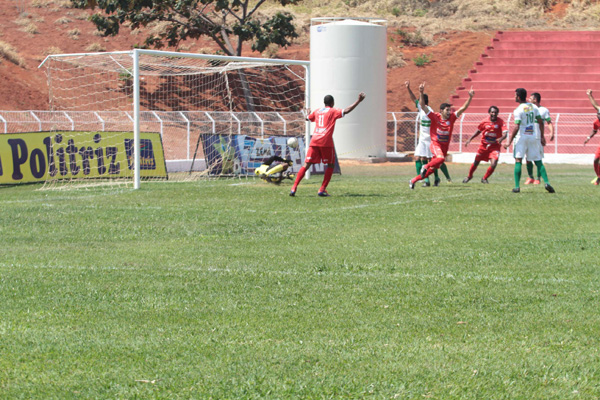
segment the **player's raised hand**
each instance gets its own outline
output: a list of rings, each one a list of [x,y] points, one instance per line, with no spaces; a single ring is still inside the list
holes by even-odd
[[[362,102],[366,97],[365,93],[364,92],[360,92],[362,93],[359,93],[358,98],[359,102]]]
[[[419,91],[420,93],[424,93],[425,87],[425,82],[422,82],[419,86]]]
[[[473,98],[471,97],[473,97],[475,93],[473,88],[472,85],[468,93],[469,97]]]
[[[593,95],[592,94],[592,89],[587,89],[586,94],[589,96]]]
[[[303,109],[302,112],[304,114],[304,118],[307,120],[308,120],[308,116],[309,116],[311,112],[310,108],[305,108],[307,109]]]
[[[410,89],[410,82],[408,79],[406,82],[405,80],[405,85],[407,89]]]

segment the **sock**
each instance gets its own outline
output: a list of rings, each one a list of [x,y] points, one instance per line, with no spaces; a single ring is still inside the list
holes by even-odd
[[[478,167],[474,164],[472,164],[469,170],[468,177],[470,179],[472,178],[474,173],[477,168]]]
[[[541,160],[539,161],[535,161],[536,166],[538,170],[541,175],[542,179],[544,180],[545,184],[549,184],[549,182],[545,167],[542,162]]]
[[[437,169],[433,171],[435,179],[435,180],[439,180],[439,173]]]
[[[295,192],[297,188],[298,185],[305,175],[306,169],[303,165],[298,172],[294,183],[291,189],[291,191]]]
[[[447,180],[451,180],[448,169],[445,163],[445,161],[440,167],[440,169],[446,178]]]
[[[529,161],[528,160],[526,164],[527,172],[527,173],[530,179],[534,179],[533,172],[533,162]]]
[[[494,168],[490,166],[487,170],[483,178],[483,179],[487,179],[493,174],[494,170]]]
[[[514,172],[515,188],[520,188],[520,181],[522,170],[522,162],[515,162]]]
[[[421,159],[417,159],[415,162],[416,170],[417,174],[420,174],[421,169],[423,165]]]
[[[334,168],[332,167],[327,167],[325,171],[324,177],[321,188],[320,187],[319,192],[324,192],[326,189],[330,181],[334,171]]]

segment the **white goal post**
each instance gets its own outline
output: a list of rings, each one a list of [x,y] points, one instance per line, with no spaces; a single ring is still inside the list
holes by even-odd
[[[142,179],[186,179],[215,176],[244,176],[255,167],[256,153],[268,152],[267,145],[249,150],[249,144],[270,142],[271,150],[289,156],[290,149],[281,148],[289,136],[299,137],[304,147],[308,143],[309,123],[305,121],[303,111],[310,106],[310,61],[225,56],[135,49],[130,51],[49,55],[40,65],[45,67],[48,79],[52,122],[48,129],[54,136],[43,140],[48,149],[46,186],[62,186],[66,183],[88,181],[132,182],[135,189],[139,188]],[[153,160],[148,160],[141,149],[152,150]],[[299,153],[294,158],[303,159]]]

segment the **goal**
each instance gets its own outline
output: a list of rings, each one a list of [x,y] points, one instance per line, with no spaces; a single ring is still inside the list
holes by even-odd
[[[229,176],[234,177],[250,176],[265,158],[274,155],[291,158],[298,165],[303,159],[308,130],[303,111],[308,108],[309,90],[308,79],[309,61],[233,57],[136,49],[131,51],[117,52],[50,55],[40,66],[45,66],[49,86],[51,111],[46,122],[48,136],[43,138],[46,149],[45,187],[65,187],[73,184],[124,183],[139,189],[141,180],[182,180]],[[292,136],[299,138],[301,146],[296,150],[287,147],[287,139]]]

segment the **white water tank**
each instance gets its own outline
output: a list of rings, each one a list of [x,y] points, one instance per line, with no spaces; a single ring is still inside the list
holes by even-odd
[[[346,108],[356,100],[360,91],[365,92],[366,98],[351,114],[337,121],[334,136],[338,158],[351,158],[384,157],[386,152],[387,121],[386,117],[387,105],[387,22],[381,19],[361,18],[354,19],[346,18],[313,18],[311,22],[310,45],[310,106],[311,110],[323,107],[323,99],[328,94],[333,95],[336,108]],[[311,123],[311,131],[315,127]]]

